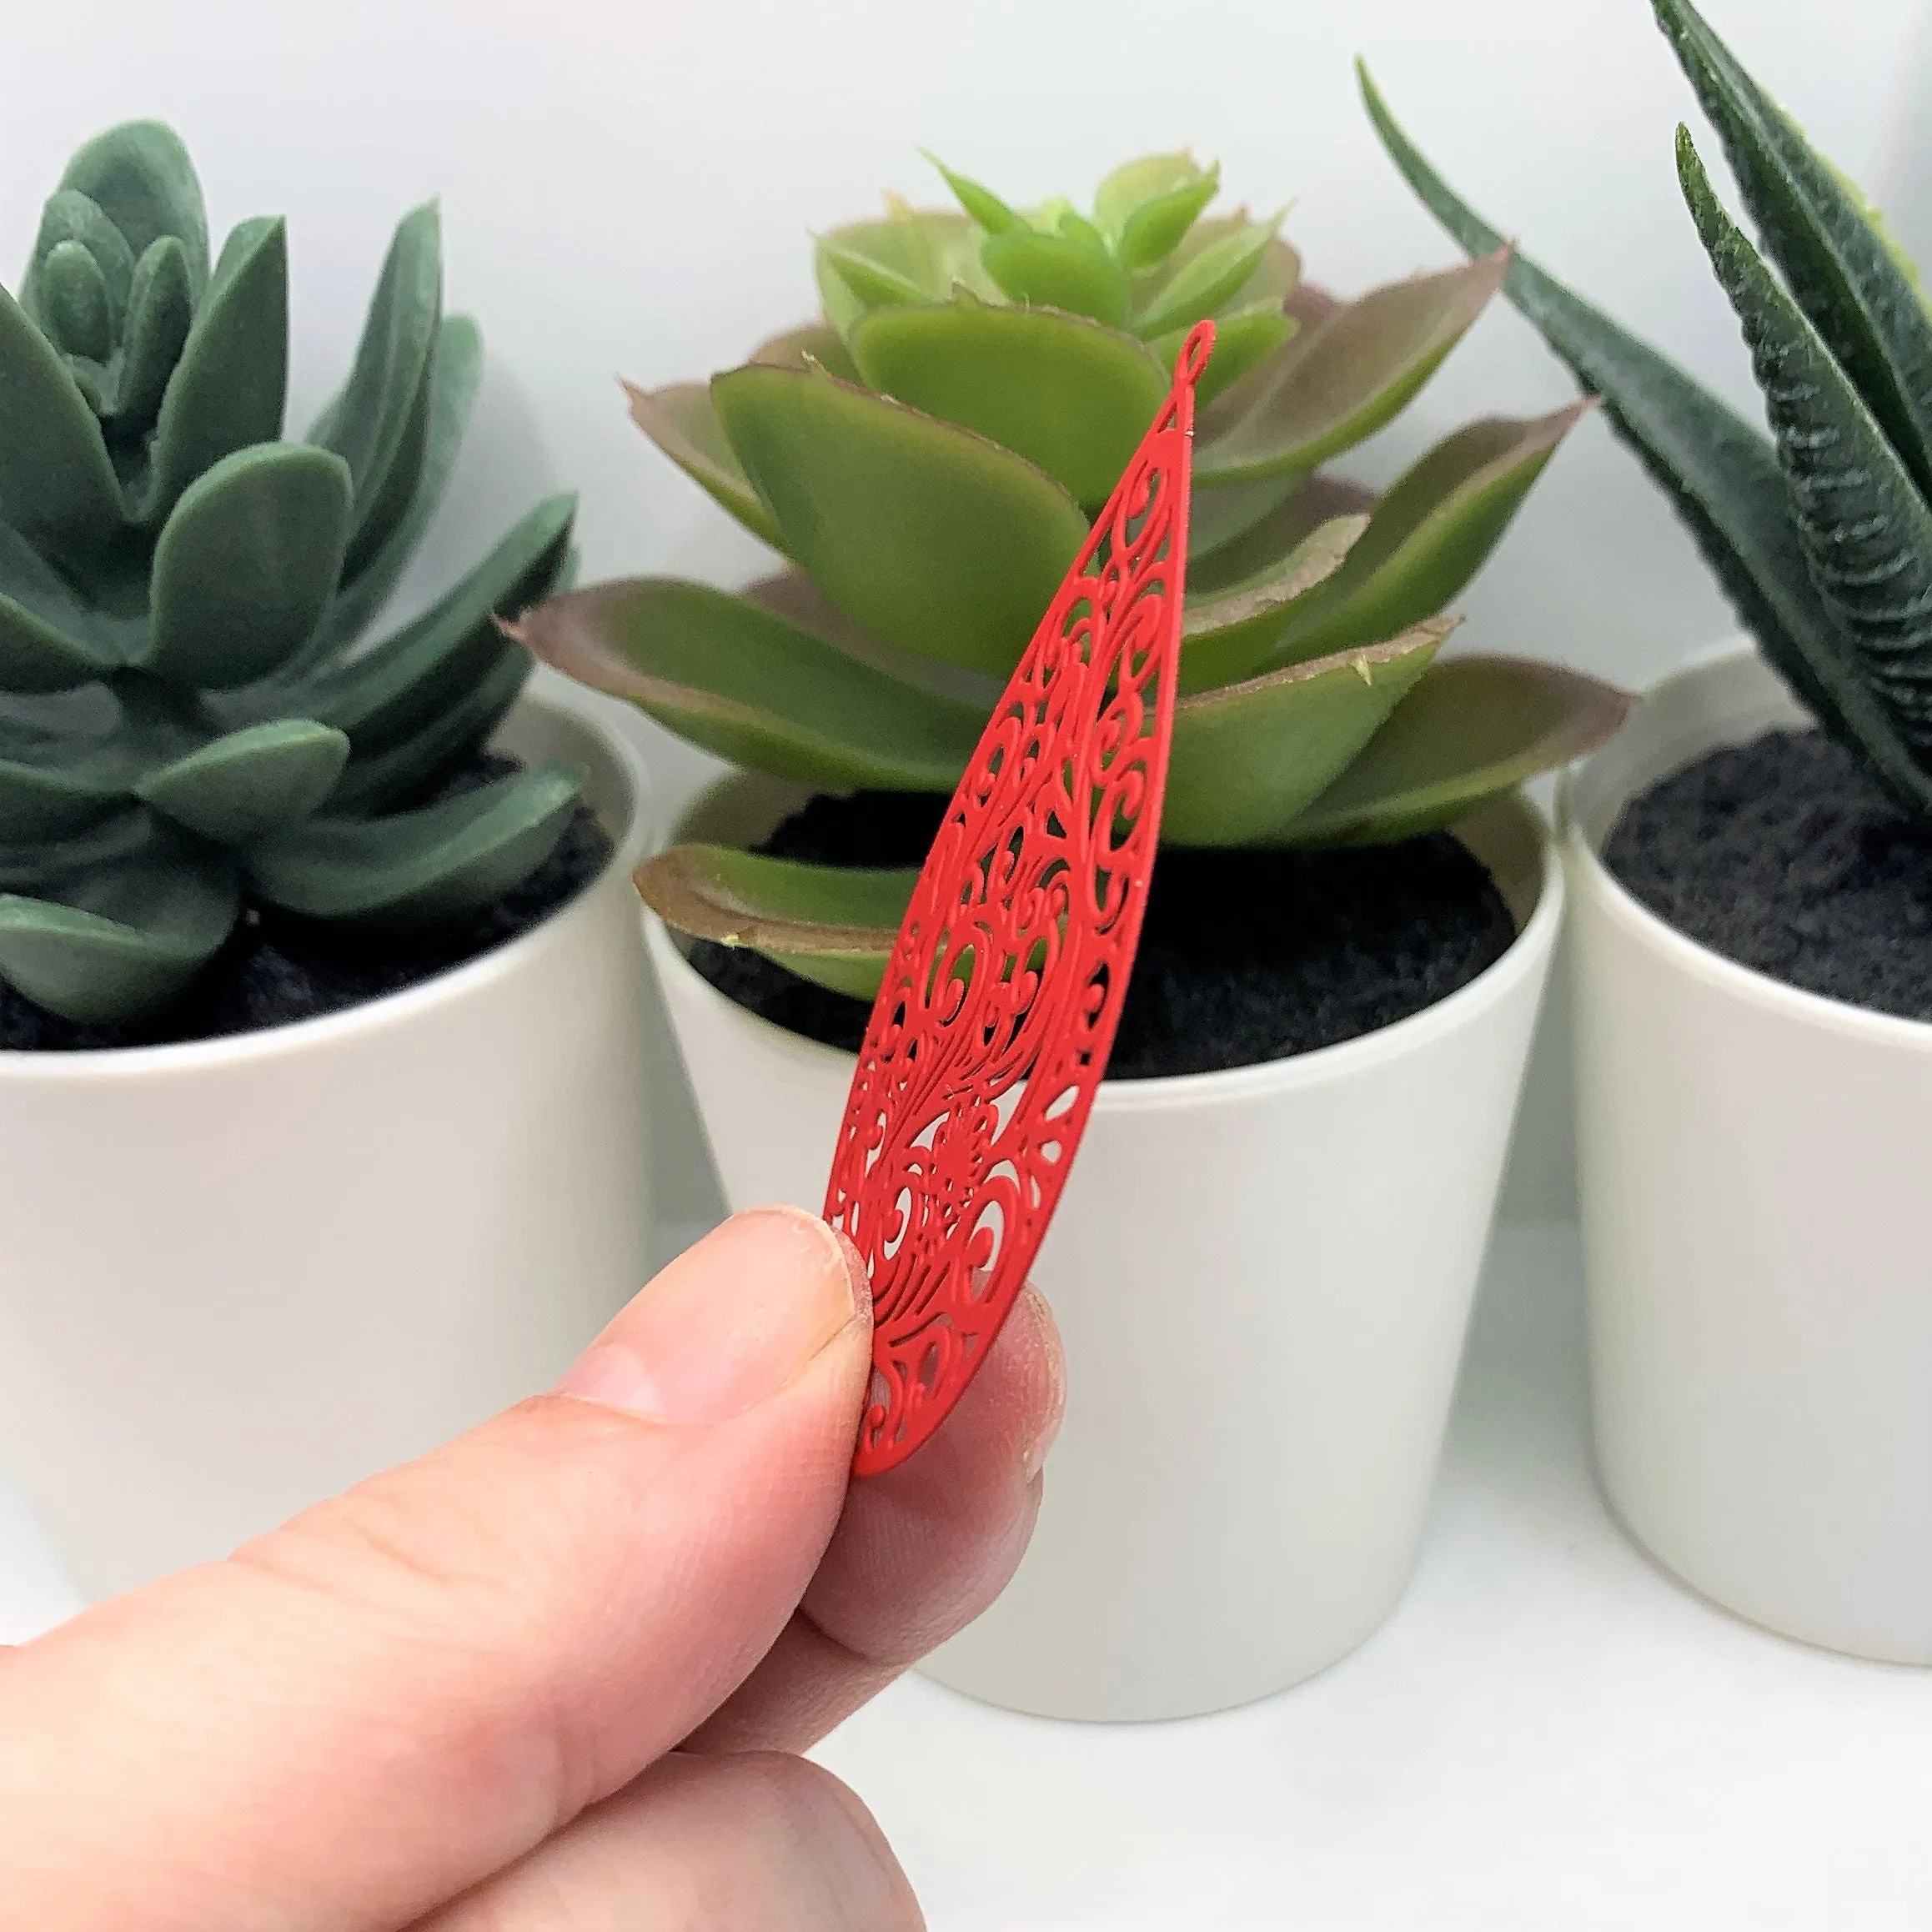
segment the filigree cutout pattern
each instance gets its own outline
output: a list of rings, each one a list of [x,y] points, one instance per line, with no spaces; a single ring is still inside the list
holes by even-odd
[[[875,1308],[874,1375],[855,1458],[856,1473],[877,1473],[902,1460],[932,1435],[977,1370],[1025,1281],[1065,1182],[1106,1066],[1137,941],[1157,844],[1176,694],[1188,524],[1194,389],[1212,347],[1212,324],[1192,330],[1177,363],[1174,386],[1030,643],[954,795],[901,926],[860,1052],[824,1210],[854,1241],[869,1268]]]

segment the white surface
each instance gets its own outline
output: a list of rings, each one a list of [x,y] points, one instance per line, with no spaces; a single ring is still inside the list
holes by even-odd
[[[1767,1635],[1688,1595],[1654,1571],[1606,1519],[1585,1464],[1580,1297],[1573,1233],[1558,1228],[1506,1231],[1489,1267],[1416,1579],[1398,1613],[1367,1645],[1318,1679],[1247,1710],[1167,1725],[1093,1727],[1008,1715],[910,1678],[846,1726],[818,1754],[873,1805],[920,1891],[933,1932],[1924,1932],[1932,1909],[1932,1672],[1854,1662]],[[0,1506],[0,1634],[23,1635],[59,1607],[36,1552]]]
[[[228,1549],[310,1501],[429,1448],[555,1379],[640,1283],[650,1257],[645,1011],[648,980],[630,873],[653,833],[647,776],[625,743],[600,730],[608,706],[565,687],[520,700],[501,737],[524,756],[574,758],[618,851],[610,868],[552,919],[499,950],[415,989],[300,1025],[208,1042],[98,1054],[0,1056],[0,1451],[85,1588],[103,1594]]]
[[[1613,881],[1594,852],[1628,799],[1688,758],[1801,717],[1779,683],[1748,650],[1676,675],[1647,699],[1622,736],[1574,775],[1565,858],[1573,884],[1580,1177],[1599,1466],[1618,1512],[1659,1559],[1715,1598],[1768,1626],[1866,1656],[1932,1664],[1932,1255],[1925,1237],[1926,1174],[1932,1160],[1932,1026],[1852,1008],[1785,986],[1709,951],[1656,918]]]
[[[1065,1345],[1069,1393],[1048,1493],[1027,1557],[1000,1603],[931,1661],[941,1681],[1008,1707],[1061,1718],[1171,1718],[1220,1709],[1297,1684],[1352,1649],[1381,1623],[1403,1590],[1428,1498],[1530,1038],[1562,912],[1562,876],[1540,819],[1512,800],[1465,827],[1524,928],[1508,955],[1469,986],[1399,1025],[1316,1054],[1207,1076],[1103,1084],[1033,1275],[1056,1312]],[[652,952],[729,1202],[820,1204],[855,1057],[783,1031],[743,1010],[700,979],[653,917]],[[705,794],[671,838],[756,837],[793,802],[781,786],[740,778]]]
[[[479,316],[491,353],[477,420],[447,505],[403,592],[418,601],[555,484],[581,487],[586,578],[648,570],[741,582],[765,554],[630,427],[614,379],[690,380],[728,364],[812,308],[808,233],[872,211],[884,186],[936,199],[921,144],[1014,196],[1082,195],[1124,151],[1190,143],[1222,160],[1231,193],[1267,208],[1295,198],[1287,228],[1317,279],[1347,290],[1457,258],[1380,152],[1355,98],[1349,60],[1362,51],[1422,146],[1501,228],[1747,410],[1757,408],[1741,344],[1679,201],[1670,153],[1673,126],[1696,108],[1642,0],[336,0],[319,9],[279,0],[93,0],[78,60],[72,9],[0,0],[0,276],[25,258],[42,201],[78,139],[117,117],[159,113],[180,126],[202,166],[217,229],[263,211],[291,218],[296,424],[340,381],[390,227],[419,198],[443,195],[450,303]],[[1470,620],[1452,648],[1525,650],[1642,685],[1731,624],[1690,544],[1628,455],[1593,420],[1569,439],[1463,605]],[[1932,257],[1932,51],[1925,0],[1707,0],[1711,19],[1825,148],[1884,203],[1905,245]],[[1499,301],[1415,404],[1349,464],[1376,481],[1468,416],[1550,409],[1573,392],[1532,331]],[[1539,1051],[1504,1212],[1555,1218],[1573,1212],[1560,1051]],[[674,1076],[661,1086],[660,1190],[668,1214],[696,1219],[715,1202],[687,1102]],[[648,725],[660,786],[671,805],[709,761]]]

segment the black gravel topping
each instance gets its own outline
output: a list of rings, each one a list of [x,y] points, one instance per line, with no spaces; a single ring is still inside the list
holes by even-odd
[[[1774,730],[1744,745],[1714,750],[1654,785],[1624,807],[1604,850],[1606,866],[1634,896],[1674,928],[1728,958],[1798,988],[1895,1016],[1932,1021],[1932,831],[1906,817],[1848,750],[1818,730]]]
[[[270,907],[248,906],[228,943],[172,1006],[123,1026],[78,1025],[47,1013],[0,980],[0,1050],[64,1051],[186,1042],[264,1029],[351,1007],[429,980],[496,948],[543,921],[571,899],[603,870],[613,848],[590,810],[580,805],[550,856],[521,885],[481,913],[422,932],[389,932],[305,921]],[[517,760],[479,751],[409,804],[439,803],[519,769]]]
[[[1458,840],[1439,833],[1387,846],[1314,852],[1163,850],[1157,864],[1142,941],[1109,1066],[1110,1078],[1142,1078],[1221,1070],[1290,1056],[1370,1032],[1423,1009],[1466,984],[1499,958],[1515,936],[1513,921],[1484,868]],[[851,866],[902,866],[921,863],[946,804],[931,794],[861,793],[844,800],[820,795],[780,825],[760,849],[777,856]],[[729,998],[789,1030],[849,1051],[861,1044],[870,1010],[865,1003],[814,986],[756,953],[700,941],[690,954],[696,969]]]

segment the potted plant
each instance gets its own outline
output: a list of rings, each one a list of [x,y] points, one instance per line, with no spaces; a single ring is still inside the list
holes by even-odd
[[[1684,200],[1749,346],[1771,434],[1747,424],[1660,355],[1518,257],[1505,287],[1590,389],[1682,513],[1758,647],[1730,651],[1659,684],[1623,738],[1578,774],[1567,799],[1566,852],[1574,897],[1578,1142],[1598,1466],[1611,1507],[1661,1563],[1708,1596],[1770,1628],[1839,1649],[1894,1660],[1932,1663],[1932,1289],[1918,1210],[1932,1142],[1932,330],[1914,273],[1858,194],[1749,75],[1686,0],[1653,0],[1657,18],[1723,143],[1770,267],[1724,210],[1682,126],[1676,152]],[[1491,230],[1436,177],[1370,92],[1370,106],[1398,167],[1466,247],[1487,250]]]
[[[1022,215],[976,183],[948,173],[961,212],[889,211],[818,243],[822,315],[705,384],[633,394],[639,424],[790,566],[740,597],[664,579],[615,583],[546,602],[519,627],[538,655],[745,769],[701,796],[642,875],[655,958],[728,1199],[820,1202],[858,1040],[916,868],[999,690],[1161,399],[1188,325],[1218,319],[1197,432],[1185,648],[1159,862],[1109,1078],[1036,1272],[1066,1337],[1069,1399],[1043,1513],[1022,1569],[998,1605],[929,1667],[941,1680],[1021,1709],[1089,1718],[1173,1716],[1251,1699],[1320,1669],[1376,1627],[1403,1588],[1430,1483],[1560,900],[1559,872],[1517,783],[1595,744],[1621,718],[1621,696],[1583,677],[1504,658],[1436,659],[1453,621],[1438,614],[1483,560],[1575,415],[1471,424],[1425,456],[1381,500],[1317,469],[1396,415],[1484,307],[1508,255],[1338,301],[1304,283],[1276,219],[1207,216],[1217,173],[1171,154],[1116,169],[1085,216],[1062,202]]]
[[[80,149],[46,208],[18,300],[0,291],[0,1456],[39,1509],[82,1587],[101,1591],[221,1550],[299,1507],[542,1384],[642,1276],[640,956],[629,873],[646,835],[638,760],[581,699],[524,696],[530,659],[494,622],[550,589],[566,564],[573,500],[544,501],[424,612],[377,640],[367,635],[442,497],[476,387],[482,352],[473,323],[443,316],[438,213],[420,208],[396,230],[347,382],[303,441],[284,440],[288,257],[280,220],[242,222],[211,266],[202,195],[187,152],[164,126],[118,126]]]

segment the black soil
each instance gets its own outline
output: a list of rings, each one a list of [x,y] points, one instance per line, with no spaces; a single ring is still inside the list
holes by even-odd
[[[0,980],[0,1050],[61,1051],[184,1042],[251,1031],[337,1011],[419,984],[494,949],[537,924],[566,902],[600,871],[611,854],[610,842],[590,810],[581,805],[545,862],[515,890],[479,914],[423,932],[383,932],[304,921],[269,907],[248,906],[229,941],[180,998],[164,1011],[124,1026],[79,1025],[48,1015]],[[428,805],[461,794],[518,768],[514,760],[479,752],[410,804]]]
[[[1140,946],[1108,1069],[1112,1078],[1142,1078],[1235,1068],[1329,1046],[1399,1021],[1452,993],[1498,959],[1515,936],[1513,920],[1484,869],[1458,841],[1440,833],[1388,846],[1320,853],[1163,850],[1157,864]],[[761,849],[779,856],[859,866],[909,866],[922,862],[946,802],[930,795],[862,793],[848,799],[816,798],[783,824]],[[789,1030],[850,1051],[860,1045],[870,1011],[866,1003],[815,986],[753,951],[700,941],[690,956],[699,971],[731,999]]]
[[[1775,730],[1744,745],[1711,752],[1656,784],[1627,805],[1606,844],[1605,864],[1633,896],[1675,929],[1733,961],[1800,989],[1894,1016],[1932,1021],[1932,835],[1905,817],[1848,751],[1819,732]]]

